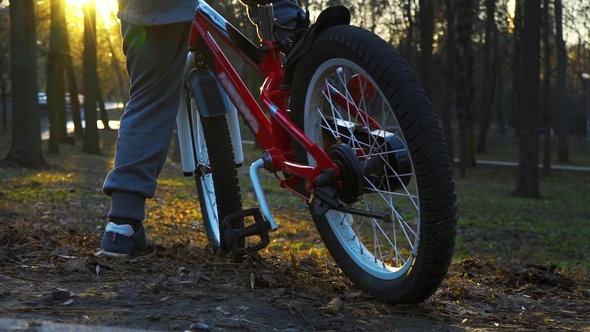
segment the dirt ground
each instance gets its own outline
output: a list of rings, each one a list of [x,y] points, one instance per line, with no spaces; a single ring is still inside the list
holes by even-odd
[[[57,185],[55,180],[4,163],[0,169],[0,223],[0,318],[19,318],[33,323],[45,320],[55,322],[167,331],[424,331],[590,331],[590,281],[585,274],[565,275],[554,266],[536,265],[516,261],[501,264],[480,256],[454,263],[439,290],[426,302],[415,305],[391,305],[377,300],[355,289],[328,257],[309,254],[310,250],[294,251],[295,243],[314,241],[317,237],[309,223],[279,237],[288,239],[282,244],[283,250],[267,250],[236,263],[227,257],[212,254],[204,243],[202,229],[194,234],[187,206],[177,203],[178,197],[190,197],[192,209],[196,204],[194,188],[179,187],[173,180],[162,181],[159,191],[161,195],[148,209],[162,228],[152,224],[145,226],[152,234],[150,245],[143,253],[129,259],[115,259],[95,256],[99,245],[101,231],[98,227],[105,220],[106,202],[99,189],[105,168],[97,168],[97,163],[108,163],[109,156],[92,157],[67,155],[47,158],[54,166],[48,171],[66,179],[82,172],[85,177],[79,182],[67,182]],[[335,313],[327,313],[326,308],[331,301],[341,301],[343,307]],[[29,200],[12,196],[16,189],[34,196]],[[159,198],[167,204],[167,210],[156,203]],[[287,215],[291,213],[289,204],[281,207]],[[181,226],[169,224],[172,219],[178,220]]]
[[[589,315],[590,305],[588,282],[565,277],[550,267],[516,263],[500,268],[482,258],[474,258],[454,264],[446,280],[438,292],[426,302],[418,305],[388,305],[356,291],[340,274],[334,266],[303,258],[295,262],[279,257],[251,257],[240,263],[233,263],[222,258],[217,258],[189,245],[165,249],[153,245],[142,256],[117,262],[95,257],[87,248],[97,248],[97,239],[74,237],[67,239],[70,243],[51,252],[42,252],[47,240],[42,234],[24,247],[7,246],[0,252],[2,263],[0,270],[0,317],[17,318],[33,321],[47,320],[55,322],[124,327],[149,330],[163,330],[252,331],[421,331],[555,330],[590,331]],[[337,314],[326,314],[326,305],[335,298],[341,299],[343,306]]]

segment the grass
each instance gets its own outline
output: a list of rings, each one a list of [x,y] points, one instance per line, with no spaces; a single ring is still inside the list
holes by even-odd
[[[590,218],[590,209],[587,204],[590,200],[590,172],[566,171],[554,170],[551,176],[540,178],[542,199],[527,199],[510,196],[516,185],[516,167],[479,166],[468,170],[466,179],[455,178],[458,201],[458,235],[455,259],[459,260],[478,254],[484,254],[492,258],[503,261],[516,259],[539,264],[554,264],[569,270],[580,269],[590,273],[590,228],[587,223]],[[311,220],[303,204],[300,200],[279,187],[273,176],[264,174],[260,171],[261,181],[273,212],[280,210],[297,211],[304,220]],[[582,140],[571,139],[571,161],[577,160],[579,166],[590,166],[590,145]],[[246,206],[257,205],[247,175],[247,169],[240,172],[243,176],[242,187]],[[250,146],[246,146],[247,161],[243,164],[248,165],[258,157],[260,152]],[[503,154],[485,155],[491,159],[502,160],[517,160],[507,159],[513,148],[511,144]],[[501,142],[491,140],[491,152],[500,151]],[[286,231],[287,235],[296,233],[299,226],[293,226],[289,223]],[[314,232],[314,227],[308,222],[302,221],[306,231]],[[320,250],[324,248],[309,246],[302,246],[308,251]],[[283,232],[285,225],[277,218]]]
[[[566,269],[579,269],[590,272],[590,244],[587,240],[590,236],[590,228],[587,223],[590,218],[590,209],[587,204],[590,200],[590,172],[568,171],[553,170],[550,176],[540,178],[540,187],[542,198],[538,200],[513,197],[510,194],[516,185],[516,167],[479,166],[468,170],[466,179],[456,178],[459,216],[456,258],[460,259],[475,254],[482,253],[500,260],[518,259],[545,264],[555,264]],[[519,142],[517,138],[511,137],[488,137],[487,154],[477,154],[475,159],[518,162]],[[557,162],[558,137],[553,137],[551,155],[553,165],[590,166],[590,142],[584,138],[568,137],[570,163],[566,164]],[[543,137],[539,138],[539,164],[543,158]]]
[[[551,176],[541,178],[542,199],[527,199],[510,196],[511,191],[515,188],[516,168],[504,167],[481,166],[468,171],[467,179],[456,179],[459,215],[458,223],[459,235],[456,257],[461,258],[481,253],[502,260],[519,259],[536,263],[548,263],[571,269],[580,268],[590,272],[590,242],[590,228],[587,223],[590,218],[590,210],[587,204],[590,200],[590,172],[554,171]]]
[[[516,167],[479,166],[468,170],[466,179],[456,178],[458,205],[458,236],[455,256],[457,260],[478,254],[484,254],[493,259],[504,261],[518,259],[528,262],[544,264],[555,264],[564,269],[590,272],[590,227],[587,222],[590,218],[590,172],[564,171],[554,170],[550,177],[541,177],[541,200],[517,198],[510,195],[516,184]],[[40,228],[54,227],[69,232],[99,235],[109,209],[109,200],[101,191],[102,182],[112,164],[112,142],[104,143],[104,155],[90,156],[82,153],[79,146],[63,146],[61,156],[47,156],[48,162],[54,166],[44,170],[30,170],[14,167],[2,167],[0,174],[0,221],[14,220]],[[162,172],[156,197],[148,201],[146,226],[153,242],[160,243],[190,242],[198,246],[205,246],[206,242],[194,182],[191,178],[184,178],[179,164],[169,162]],[[258,171],[271,209],[280,229],[271,235],[272,242],[263,254],[267,255],[308,256],[323,258],[329,256],[320,240],[304,202],[280,187],[272,175]],[[248,176],[248,165],[260,157],[260,151],[249,145],[245,145],[246,161],[239,171],[242,181],[242,195],[245,209],[258,205]],[[581,166],[590,166],[588,143],[572,140],[571,157]],[[484,159],[507,158],[515,147],[505,144],[506,151],[496,153],[495,142],[489,145],[493,155],[486,155]],[[0,154],[5,155],[7,147],[0,144]]]

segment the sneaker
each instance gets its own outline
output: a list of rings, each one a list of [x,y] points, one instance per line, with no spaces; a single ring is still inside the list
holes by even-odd
[[[110,221],[105,228],[105,231],[102,239],[101,250],[95,255],[103,255],[113,257],[128,257],[131,253],[145,249],[147,245],[147,238],[143,226],[135,233],[130,225],[118,225]]]

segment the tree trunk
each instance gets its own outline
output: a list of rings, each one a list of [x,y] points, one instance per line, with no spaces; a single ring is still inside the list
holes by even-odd
[[[408,0],[404,7],[406,15],[406,18],[408,22],[407,35],[405,41],[404,53],[404,57],[411,67],[413,61],[413,53],[414,55],[413,48],[414,36],[413,32],[414,26],[412,11],[412,6],[413,0]]]
[[[486,149],[487,135],[492,116],[492,110],[495,88],[495,82],[496,78],[495,71],[496,45],[497,45],[495,36],[496,34],[495,13],[496,9],[496,0],[486,0],[486,18],[485,39],[483,60],[484,62],[484,77],[482,87],[482,109],[483,113],[480,119],[479,132],[479,136],[477,146],[477,153],[486,153]]]
[[[67,141],[71,142],[75,142],[76,139],[83,140],[83,128],[81,124],[80,104],[78,88],[76,76],[74,71],[73,60],[71,54],[71,50],[68,35],[67,25],[64,6],[62,6],[63,14],[61,18],[63,20],[62,23],[64,39],[63,54],[63,60],[68,92],[70,95],[70,108],[71,116],[74,126],[74,132],[73,139]]]
[[[75,139],[83,139],[84,135],[84,129],[81,122],[80,101],[78,97],[78,92],[77,81],[76,76],[74,70],[70,47],[68,41],[66,45],[65,66],[66,74],[70,96],[72,119],[74,126],[74,135]]]
[[[551,119],[550,92],[551,70],[551,48],[549,43],[552,26],[549,11],[549,0],[544,0],[543,5],[543,44],[544,52],[543,64],[544,70],[542,86],[542,116],[544,132],[544,142],[543,165],[542,174],[546,176],[550,175],[551,169]]]
[[[96,85],[97,87],[97,98],[99,110],[100,118],[101,121],[105,130],[111,130],[109,123],[109,118],[102,93],[99,82],[98,81]]]
[[[8,91],[8,85],[9,83],[7,75],[1,74],[7,72],[9,63],[6,61],[9,57],[10,47],[8,42],[4,43],[0,43],[0,94],[1,98],[2,110],[2,124],[3,132],[7,132],[8,122],[7,114],[8,110],[7,101],[9,92]],[[0,11],[0,39],[4,40],[8,40],[10,38],[9,34],[10,30],[9,23],[10,22],[8,10]]]
[[[559,119],[559,133],[558,156],[558,161],[560,162],[569,163],[568,132],[568,111],[566,103],[566,81],[567,59],[565,45],[565,41],[563,40],[562,5],[562,0],[555,0],[556,41],[557,49],[557,96],[556,100],[557,112]]]
[[[499,92],[497,100],[496,107],[498,130],[499,134],[503,136],[506,135],[506,114],[504,106],[504,76],[500,70],[500,74],[498,78],[498,85],[497,89]]]
[[[95,35],[96,21],[95,0],[89,0],[84,2],[84,51],[83,55],[84,65],[84,85],[85,97],[84,101],[85,115],[85,132],[83,144],[83,150],[88,153],[95,154],[100,154],[99,136],[97,125],[97,99],[98,91],[96,37]]]
[[[538,0],[525,0],[524,24],[522,37],[523,45],[523,58],[527,60],[522,62],[522,75],[523,85],[520,115],[519,158],[517,185],[513,193],[515,196],[531,198],[540,198],[538,174],[538,152],[539,138],[538,134],[539,122],[540,80],[539,74],[540,70],[540,41],[541,15],[540,4]]]
[[[109,36],[107,36],[107,40],[109,45],[110,52],[114,55],[111,58],[111,64],[116,74],[118,83],[119,85],[119,91],[121,99],[121,100],[118,101],[121,101],[126,103],[128,98],[128,92],[125,86],[123,78],[122,73],[121,67],[117,58],[115,55],[116,54]]]
[[[63,5],[63,1],[59,0],[51,0],[51,8],[50,13],[51,25],[48,58],[47,80],[46,87],[50,134],[48,148],[48,153],[60,154],[60,143],[67,135],[67,126],[65,97],[64,54],[65,37],[62,32],[62,19],[59,17],[66,12],[62,10]]]
[[[6,158],[7,161],[12,162],[24,167],[36,168],[45,167],[45,161],[42,153],[41,132],[37,94],[36,35],[34,0],[12,0],[9,7],[10,13],[12,50],[11,51],[11,66],[13,109],[12,141],[10,150]]]
[[[7,96],[8,98],[7,87],[1,83],[0,88],[0,94],[2,99],[1,104],[2,102],[2,122],[3,132],[7,132]]]
[[[3,132],[7,132],[7,106],[8,92],[8,88],[6,82],[2,79],[4,78],[0,77],[0,93],[2,100],[2,122]],[[2,60],[3,56],[0,56],[0,68],[4,68],[4,66]]]
[[[454,160],[454,147],[452,123],[453,109],[456,105],[455,69],[456,67],[456,46],[455,15],[454,0],[446,0],[446,10],[445,14],[447,23],[447,38],[445,47],[446,51],[447,63],[446,69],[447,73],[446,78],[447,82],[446,87],[446,96],[444,106],[442,113],[443,132],[447,143],[451,160]]]
[[[432,60],[434,31],[434,15],[433,0],[419,0],[420,38],[420,57],[421,61],[420,66],[420,80],[428,96],[432,96],[433,92],[433,79]]]
[[[456,0],[458,21],[457,28],[457,92],[458,96],[457,103],[457,108],[460,128],[459,129],[459,146],[460,168],[460,176],[465,178],[465,168],[471,165],[471,158],[473,154],[469,152],[471,144],[469,144],[469,136],[471,132],[472,115],[471,104],[473,97],[473,86],[472,82],[473,72],[473,61],[471,37],[472,31],[474,12],[474,0]]]
[[[65,3],[63,1],[60,7],[59,19],[60,51],[59,58],[62,69],[62,73],[61,77],[64,83],[62,85],[64,97],[65,97],[65,92],[67,88],[67,68],[66,68],[69,55],[69,44],[66,19]],[[71,117],[72,109],[72,101],[77,99],[77,94],[70,94],[69,115],[67,105],[60,109],[61,113],[60,119],[61,119],[60,127],[61,131],[61,143],[75,145],[75,141],[74,137],[69,135],[67,128],[67,125]]]
[[[519,137],[519,120],[521,93],[522,78],[521,77],[522,54],[521,47],[522,13],[522,0],[515,0],[514,34],[513,32],[514,42],[512,64],[512,105],[512,123],[515,129],[515,136]]]

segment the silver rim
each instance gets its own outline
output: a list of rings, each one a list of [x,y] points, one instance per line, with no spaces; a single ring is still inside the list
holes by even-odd
[[[393,223],[387,223],[377,219],[348,214],[331,210],[326,213],[325,217],[339,242],[347,253],[365,272],[384,280],[392,280],[398,278],[411,267],[417,254],[420,224],[420,206],[413,165],[411,165],[411,181],[396,191],[390,190],[389,181],[385,185],[379,184],[379,189],[367,177],[366,192],[352,206],[359,209],[391,213]],[[407,146],[399,125],[391,107],[378,86],[362,68],[348,60],[336,57],[325,62],[317,69],[310,82],[306,96],[304,114],[304,130],[307,136],[327,151],[330,143],[325,141],[325,134],[345,138],[351,148],[362,151],[361,157],[388,158],[382,154],[374,153],[378,143],[369,139],[360,140],[351,129],[348,133],[337,133],[332,129],[337,127],[337,123],[350,123],[367,128],[360,117],[355,117],[345,108],[336,105],[331,94],[325,92],[328,84],[335,88],[349,100],[353,100],[352,93],[347,86],[348,81],[356,74],[363,75],[374,86],[374,94],[365,100],[365,86],[361,85],[362,95],[355,104],[359,109],[363,110],[379,124],[383,133],[394,133]],[[388,163],[388,173],[402,176],[408,174],[397,174]],[[315,161],[309,156],[309,163],[314,165]],[[333,126],[324,125],[333,122]]]
[[[220,247],[220,238],[219,219],[213,179],[212,173],[210,171],[210,163],[200,117],[196,109],[196,103],[194,99],[191,99],[191,110],[193,117],[193,128],[195,128],[195,139],[197,166],[197,170],[207,170],[206,174],[200,174],[200,180],[202,199],[205,204],[201,208],[201,212],[203,215],[204,222],[207,223],[212,234],[214,243],[212,243],[216,249]]]

